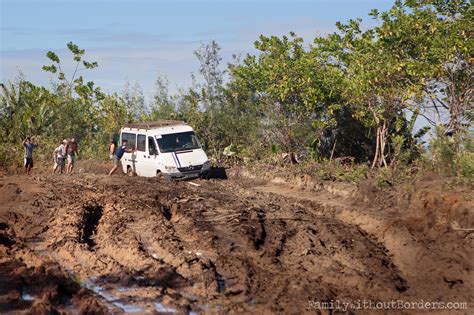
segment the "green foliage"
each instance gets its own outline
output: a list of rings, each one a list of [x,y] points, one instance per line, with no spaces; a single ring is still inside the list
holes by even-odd
[[[228,157],[235,156],[237,153],[237,147],[234,145],[232,144],[224,148],[223,153],[224,155]]]
[[[410,88],[420,108],[433,108],[437,116],[437,120],[447,125],[447,129],[457,133],[472,115],[472,63],[474,42],[472,37],[473,27],[473,13],[470,1],[463,0],[449,1],[428,0],[426,1],[398,1],[391,10],[373,16],[383,23],[377,30],[383,45],[393,50],[394,55],[398,56],[400,69],[410,84]]]
[[[456,175],[459,177],[468,181],[472,184],[474,184],[474,152],[461,152],[456,156],[455,163],[457,171],[456,170]]]
[[[59,64],[60,62],[59,58],[54,52],[50,51],[47,52],[47,57],[52,61],[55,63]]]
[[[447,135],[444,128],[440,126],[436,130],[436,136],[432,138],[429,148],[429,152],[431,156],[431,160],[429,160],[429,167],[436,172],[448,176],[457,176],[472,182],[474,179],[474,139],[472,129],[452,135]]]
[[[82,59],[85,53],[85,49],[80,49],[77,45],[70,41],[66,46],[73,55],[73,60],[76,64],[75,69],[69,78],[66,75],[62,69],[62,65],[60,59],[57,54],[52,51],[48,51],[46,55],[53,63],[52,65],[44,65],[42,69],[57,75],[56,91],[68,98],[73,98],[75,94],[85,99],[90,99],[94,98],[99,99],[104,97],[99,88],[94,88],[94,82],[88,82],[84,84],[82,76],[77,77],[77,74],[83,70],[88,69],[92,69],[98,67],[98,62],[89,62]],[[82,63],[83,67],[81,69],[80,67]]]
[[[281,38],[274,36],[270,37],[260,36],[260,40],[255,42],[255,47],[261,52],[258,57],[249,55],[239,64],[231,65],[229,70],[232,78],[230,85],[234,90],[239,87],[241,94],[251,99],[254,104],[253,108],[259,116],[264,126],[263,139],[272,139],[263,145],[269,147],[272,143],[276,143],[286,151],[301,150],[301,145],[298,140],[309,143],[320,130],[313,122],[322,117],[322,101],[326,96],[324,90],[327,86],[324,73],[316,63],[314,58],[303,48],[303,40],[290,32],[291,39],[285,36]]]
[[[161,119],[170,120],[177,119],[176,105],[174,97],[170,96],[168,89],[169,82],[166,78],[162,77],[157,77],[155,85],[156,91],[154,96],[154,100],[151,108],[150,119],[151,121]]]
[[[221,47],[214,40],[206,44],[202,43],[199,49],[197,49],[194,53],[200,63],[199,73],[201,74],[204,80],[203,84],[199,86],[201,96],[201,100],[205,109],[214,109],[219,104],[223,80],[223,73],[219,67],[222,60],[219,54]]]
[[[126,109],[126,118],[127,122],[133,122],[144,121],[148,119],[148,109],[145,103],[145,99],[143,91],[139,84],[136,81],[133,85],[127,82],[122,93],[121,97],[124,105]]]
[[[395,177],[393,175],[393,169],[379,169],[375,177],[375,182],[377,188],[382,189],[393,187],[394,183],[393,181]]]

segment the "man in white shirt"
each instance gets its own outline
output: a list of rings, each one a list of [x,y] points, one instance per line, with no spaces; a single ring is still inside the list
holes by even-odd
[[[59,173],[63,174],[64,170],[64,165],[66,154],[66,150],[67,140],[63,140],[59,146],[54,150],[53,155],[54,162],[53,173],[54,174],[59,167]]]

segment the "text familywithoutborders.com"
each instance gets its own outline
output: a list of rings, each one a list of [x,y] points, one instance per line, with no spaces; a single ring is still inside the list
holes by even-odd
[[[463,302],[451,301],[445,302],[420,300],[414,301],[395,300],[385,301],[379,301],[367,300],[361,299],[363,300],[344,301],[336,300],[324,301],[308,300],[308,309],[329,310],[336,310],[344,312],[350,310],[468,310],[468,302]]]

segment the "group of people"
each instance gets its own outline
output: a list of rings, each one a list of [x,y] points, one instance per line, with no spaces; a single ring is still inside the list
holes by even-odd
[[[74,166],[75,158],[76,154],[78,154],[78,146],[74,138],[69,139],[71,140],[65,139],[63,140],[58,147],[54,150],[53,155],[54,164],[53,169],[53,175],[57,171],[61,174],[65,172],[69,174],[72,174]]]
[[[66,139],[62,141],[58,147],[56,147],[53,153],[53,159],[54,163],[53,170],[53,174],[57,172],[61,174],[65,172],[69,174],[72,174],[74,168],[75,156],[78,155],[78,147],[77,143],[73,137],[72,139],[68,140]],[[28,176],[33,166],[33,150],[37,147],[37,143],[34,138],[26,137],[23,142],[24,152],[24,164],[25,172]]]
[[[68,140],[66,139],[60,142],[59,146],[53,151],[53,158],[54,164],[53,169],[53,173],[63,173],[72,174],[74,167],[75,158],[78,153],[78,145],[74,138]],[[124,138],[121,145],[117,145],[115,141],[111,140],[109,148],[110,159],[113,163],[113,167],[107,175],[113,175],[120,165],[120,161],[124,154],[125,153],[131,153],[137,151],[127,147],[128,141]],[[33,166],[33,151],[38,145],[34,138],[26,137],[23,142],[24,152],[24,164],[25,172],[28,176]]]

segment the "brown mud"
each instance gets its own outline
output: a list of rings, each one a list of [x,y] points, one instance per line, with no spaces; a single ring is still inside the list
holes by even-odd
[[[176,182],[119,175],[107,178],[105,168],[81,168],[74,176],[41,174],[28,177],[21,175],[0,177],[0,313],[15,314],[93,314],[116,313],[152,314],[170,313],[195,314],[303,314],[400,314],[426,313],[435,314],[468,314],[473,306],[473,200],[469,189],[446,189],[441,182],[425,182],[411,190],[383,192],[343,184],[314,182],[308,177],[290,176],[280,177],[273,173],[257,174],[244,169],[228,170],[228,180],[195,180],[191,182]],[[376,302],[396,300],[411,301],[466,302],[469,309],[427,311],[423,310],[316,310],[313,302],[364,301]]]

